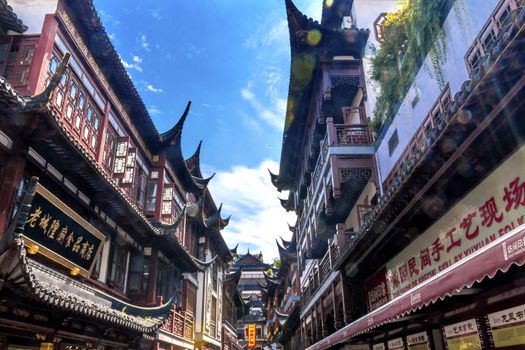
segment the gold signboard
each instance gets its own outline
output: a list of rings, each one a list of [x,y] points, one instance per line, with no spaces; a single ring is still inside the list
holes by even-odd
[[[525,345],[525,305],[518,306],[508,309],[502,311],[489,314],[488,319],[492,332],[492,339],[495,348],[500,348]]]
[[[390,350],[396,350],[405,349],[404,342],[402,338],[397,338],[395,339],[390,340],[387,342],[388,348]]]
[[[430,349],[428,343],[428,337],[426,332],[422,332],[420,333],[414,334],[407,336],[407,341],[408,349],[411,350],[428,350]]]
[[[24,230],[24,243],[29,254],[38,253],[70,269],[73,275],[79,274],[85,277],[89,277],[95,264],[98,255],[105,241],[105,236],[41,185],[37,184],[36,191]]]
[[[248,339],[248,349],[252,349],[256,348],[256,325],[254,324],[249,324],[247,325]]]
[[[481,343],[477,326],[476,319],[471,319],[464,321],[458,323],[446,326],[444,328],[446,340],[448,346],[448,350],[481,350]]]

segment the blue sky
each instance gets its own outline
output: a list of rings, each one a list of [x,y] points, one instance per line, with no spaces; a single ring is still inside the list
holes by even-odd
[[[188,100],[192,100],[192,110],[183,134],[183,152],[189,156],[202,138],[203,144],[201,160],[203,171],[208,174],[218,172],[210,185],[216,203],[224,202],[224,213],[233,215],[230,226],[222,233],[230,247],[239,242],[241,253],[249,248],[253,251],[263,251],[267,260],[278,255],[274,239],[280,236],[290,238],[287,222],[293,224],[296,218],[282,209],[277,199],[278,194],[270,183],[266,167],[278,171],[288,85],[290,60],[289,41],[284,0],[241,0],[173,1],[166,0],[152,2],[136,1],[106,1],[96,0],[95,5],[113,42],[160,131],[166,130],[176,122]],[[316,19],[320,17],[322,0],[297,0],[296,5],[306,14]]]

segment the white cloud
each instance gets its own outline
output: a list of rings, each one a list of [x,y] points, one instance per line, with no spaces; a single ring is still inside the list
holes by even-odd
[[[165,17],[163,15],[162,17],[161,10],[159,9],[152,9],[150,12],[151,16],[155,19],[157,20],[161,20]]]
[[[192,44],[185,46],[184,49],[185,55],[187,59],[191,59],[195,56],[197,56],[205,52],[207,50],[204,48],[199,48]]]
[[[200,104],[204,107],[209,108],[213,107],[211,105],[206,103],[205,103]]]
[[[153,85],[148,83],[147,85],[146,83],[146,90],[150,92],[158,93],[162,93],[164,91],[160,88],[158,88],[154,86]]]
[[[122,58],[121,57],[121,61],[124,67],[129,70],[132,69],[134,69],[140,72],[144,71],[143,70],[139,63],[130,63],[125,60]]]
[[[138,41],[140,45],[143,49],[147,51],[151,51],[150,45],[147,39],[146,35],[141,33],[139,36]]]
[[[30,34],[41,33],[44,20],[46,13],[55,13],[57,6],[57,0],[9,0],[8,3],[17,15],[28,28],[25,34]]]
[[[269,103],[267,104],[261,102],[261,98],[255,94],[253,90],[254,86],[253,82],[249,82],[245,87],[241,88],[240,93],[242,98],[250,103],[252,107],[257,113],[257,117],[275,128],[281,130],[284,124],[285,113],[286,109],[286,100],[281,97],[278,90],[277,85],[281,81],[279,74],[274,72],[274,73],[278,75],[274,75],[265,82],[265,96]]]
[[[155,105],[151,105],[147,107],[149,114],[155,117],[156,117],[160,116],[163,112]]]
[[[136,55],[132,55],[132,58],[133,62],[138,63],[136,64],[141,64],[143,61],[144,60],[140,57]]]
[[[247,37],[244,42],[244,46],[248,48],[255,49],[262,47],[272,47],[272,54],[284,54],[288,52],[289,43],[288,40],[289,35],[287,21],[283,20],[277,22],[272,19],[270,19],[257,27],[254,32]]]
[[[266,261],[270,261],[273,257],[278,257],[278,252],[275,240],[281,236],[285,239],[289,239],[291,234],[286,223],[294,224],[296,219],[295,214],[286,212],[281,206],[276,196],[285,197],[285,194],[279,194],[271,183],[267,168],[277,172],[278,164],[271,160],[265,160],[256,167],[252,168],[245,166],[235,166],[229,171],[219,171],[209,185],[215,201],[219,203],[224,202],[224,213],[233,214],[229,225],[224,229],[222,233],[228,245],[232,247],[239,243],[239,252],[244,253],[248,247],[253,251],[262,251]]]

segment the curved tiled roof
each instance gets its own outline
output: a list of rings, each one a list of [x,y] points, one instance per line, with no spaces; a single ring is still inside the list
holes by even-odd
[[[11,30],[18,33],[24,33],[28,28],[22,21],[22,20],[18,18],[16,14],[6,0],[0,0],[0,28],[5,31]]]
[[[76,152],[82,156],[104,182],[118,197],[131,213],[138,218],[144,227],[154,236],[167,236],[162,227],[155,227],[136,205],[129,198],[122,188],[120,188],[113,178],[108,175],[88,151],[82,146],[78,140],[68,129],[55,110],[50,107],[47,103],[49,96],[60,80],[68,61],[69,55],[65,55],[50,83],[43,93],[32,97],[24,97],[17,92],[5,78],[0,77],[0,106],[2,107],[3,113],[8,114],[16,111],[18,113],[37,113],[46,116],[52,127],[57,128],[64,139]],[[179,257],[185,260],[188,264],[188,272],[202,270],[201,266],[195,262],[194,258],[177,239],[177,244],[181,254]]]
[[[151,334],[161,326],[167,317],[175,300],[175,296],[166,303],[157,307],[143,307],[120,300],[45,267],[28,257],[25,247],[23,235],[38,179],[33,176],[12,223],[0,242],[0,265],[9,271],[3,271],[6,285],[16,293],[21,293],[43,304],[108,324],[117,326],[141,333]]]
[[[278,190],[291,189],[296,175],[298,164],[297,158],[304,153],[299,151],[303,141],[303,135],[306,125],[314,80],[318,73],[319,60],[323,57],[331,57],[337,55],[353,56],[357,58],[362,57],[369,34],[369,30],[352,28],[343,30],[326,27],[301,13],[291,0],[285,0],[290,39],[291,55],[290,76],[287,106],[284,126],[279,175],[270,173],[272,182]]]

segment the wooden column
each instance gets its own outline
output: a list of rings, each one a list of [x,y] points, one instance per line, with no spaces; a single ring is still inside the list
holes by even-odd
[[[158,249],[153,247],[152,252],[150,259],[149,274],[147,293],[147,302],[152,304],[156,302],[156,294],[158,274]]]
[[[111,108],[111,103],[107,100],[103,113],[103,117],[102,117],[100,129],[98,137],[96,151],[95,149],[97,162],[101,167],[104,163],[104,153],[103,151],[105,146],[106,138],[106,133],[108,128],[109,120],[109,116]]]
[[[13,204],[18,186],[23,178],[26,160],[21,153],[21,146],[15,141],[12,151],[5,158],[5,164],[2,164],[0,175],[0,237],[2,237],[9,223],[11,212],[13,208]]]
[[[58,30],[58,24],[55,17],[55,14],[47,14],[45,17],[41,33],[37,43],[29,74],[28,85],[27,87],[29,95],[34,95],[39,93],[44,90],[44,85],[46,74],[50,61],[50,54],[53,50],[55,40]]]
[[[334,313],[334,328],[337,330],[343,327],[343,322],[342,318],[344,318],[339,313],[336,294],[336,288],[335,283],[332,283],[331,289],[332,289],[331,293],[333,305]]]
[[[336,243],[340,250],[341,251],[346,245],[348,240],[345,234],[345,225],[344,223],[340,223],[336,225]]]
[[[321,316],[321,330],[322,338],[324,338],[328,336],[328,331],[327,327],[325,323],[326,319],[326,315],[324,305],[323,297],[322,296],[318,299],[320,300],[319,307],[320,312]]]
[[[352,294],[350,289],[343,279],[342,275],[341,274],[340,278],[342,289],[343,312],[344,316],[344,324],[346,325],[352,322]]]

